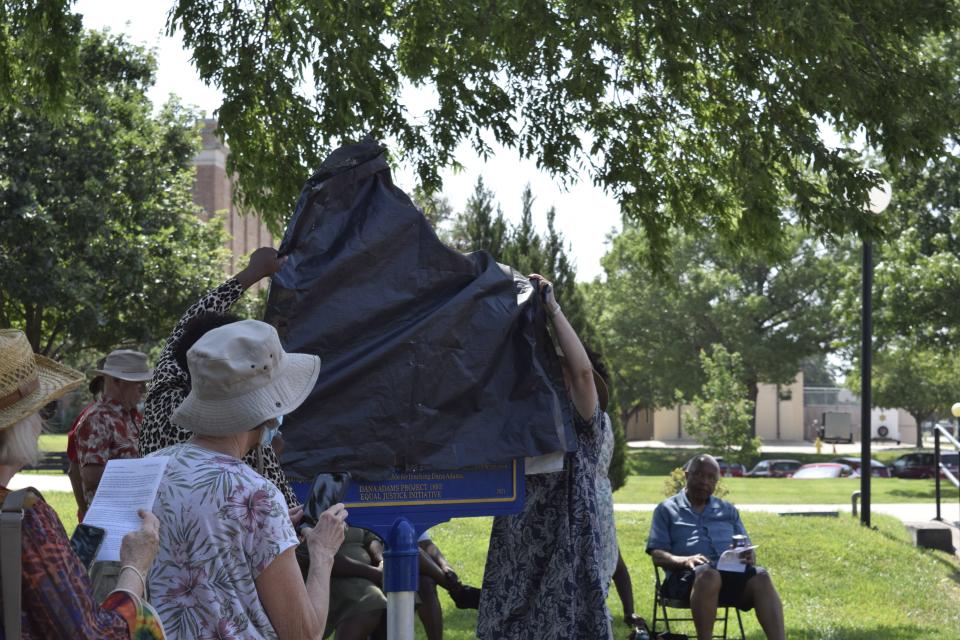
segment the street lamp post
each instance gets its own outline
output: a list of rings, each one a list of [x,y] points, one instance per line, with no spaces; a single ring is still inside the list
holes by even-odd
[[[935,495],[936,505],[936,521],[943,521],[941,510],[941,473],[939,467],[941,458],[940,435],[940,427],[935,423],[933,428],[935,453],[934,458]],[[954,435],[960,439],[960,402],[952,404],[951,412],[955,419],[955,428]]]
[[[872,242],[865,239],[862,246],[862,334],[861,357],[861,458],[860,462],[861,482],[861,523],[866,526],[870,526],[871,502],[871,482],[872,470],[871,463],[872,351],[872,297],[873,273]],[[891,197],[891,187],[885,180],[877,187],[870,190],[868,210],[875,214],[881,213],[888,207]]]

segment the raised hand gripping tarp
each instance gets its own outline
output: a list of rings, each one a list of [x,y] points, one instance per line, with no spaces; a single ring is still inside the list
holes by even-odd
[[[265,319],[276,327],[286,350],[320,355],[323,363],[317,384],[305,404],[284,419],[282,464],[291,476],[308,479],[321,472],[348,471],[361,478],[381,478],[395,469],[453,469],[569,450],[576,446],[567,402],[539,296],[527,278],[497,263],[486,251],[463,255],[442,243],[410,198],[392,183],[389,167],[378,144],[364,143],[339,148],[306,184],[279,250],[288,259],[271,284]]]

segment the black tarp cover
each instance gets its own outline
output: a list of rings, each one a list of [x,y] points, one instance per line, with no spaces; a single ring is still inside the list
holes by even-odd
[[[306,184],[279,250],[289,259],[272,281],[265,319],[276,327],[287,351],[318,354],[323,362],[315,389],[301,408],[285,418],[283,466],[292,477],[311,478],[318,472],[347,471],[364,478],[380,478],[397,468],[451,469],[567,450],[576,444],[571,430],[569,405],[558,379],[559,372],[538,296],[528,279],[498,264],[486,251],[464,255],[444,245],[406,194],[393,185],[382,147],[373,142],[340,147]]]

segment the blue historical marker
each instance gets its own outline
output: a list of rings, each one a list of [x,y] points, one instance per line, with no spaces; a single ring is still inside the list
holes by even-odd
[[[484,465],[455,470],[425,470],[396,472],[382,481],[350,481],[340,499],[348,509],[348,524],[376,532],[385,542],[384,565],[384,588],[388,597],[388,637],[392,640],[412,639],[414,594],[417,590],[419,552],[416,539],[428,528],[452,518],[513,514],[522,510],[524,499],[524,467],[522,459],[506,463]],[[294,490],[311,515],[310,501],[327,492],[335,492],[340,479],[336,476],[313,483],[293,483]]]

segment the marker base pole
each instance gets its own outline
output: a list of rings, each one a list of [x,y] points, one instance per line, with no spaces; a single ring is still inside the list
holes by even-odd
[[[384,554],[384,589],[387,594],[387,632],[388,640],[414,640],[414,617],[415,595],[418,588],[419,566],[419,553],[416,530],[407,518],[401,517],[396,520],[385,541],[386,547]]]

